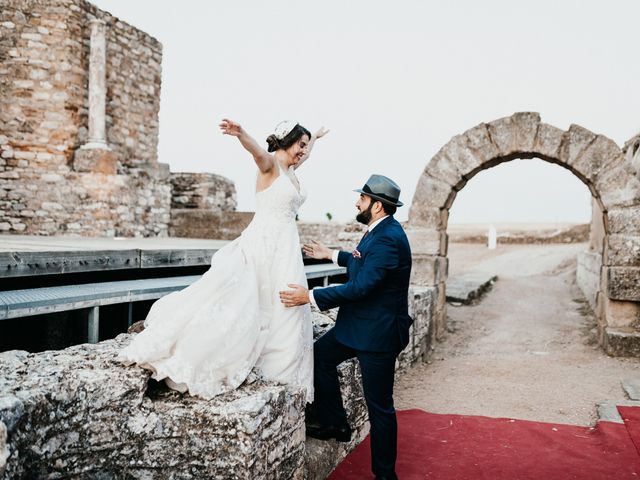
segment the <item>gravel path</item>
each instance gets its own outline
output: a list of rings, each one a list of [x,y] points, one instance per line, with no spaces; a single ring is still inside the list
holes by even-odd
[[[594,334],[595,319],[575,283],[575,253],[584,249],[585,245],[508,245],[491,252],[482,246],[461,244],[450,246],[451,275],[475,271],[497,274],[500,279],[478,304],[470,306],[448,307],[448,332],[442,342],[437,342],[430,363],[417,365],[400,377],[395,388],[396,407],[400,409],[420,408],[430,412],[481,415],[593,426],[596,419],[596,403],[605,400],[622,400],[626,398],[620,384],[623,379],[640,377],[640,359],[622,359],[607,357],[595,343]]]

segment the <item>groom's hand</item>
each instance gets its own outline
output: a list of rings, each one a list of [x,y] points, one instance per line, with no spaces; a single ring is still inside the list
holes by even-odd
[[[326,259],[331,260],[332,258],[333,251],[324,245],[312,239],[311,243],[303,245],[303,250],[305,254],[309,257],[316,259]]]
[[[303,305],[309,303],[309,293],[308,289],[300,285],[296,284],[288,284],[288,287],[292,288],[292,290],[284,291],[280,291],[280,298],[282,303],[287,307],[291,307]]]

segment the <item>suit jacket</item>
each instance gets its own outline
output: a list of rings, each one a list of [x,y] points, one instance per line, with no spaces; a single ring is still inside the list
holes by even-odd
[[[338,257],[338,265],[347,267],[348,282],[342,285],[312,290],[314,298],[321,311],[340,306],[334,330],[335,336],[338,341],[354,349],[377,352],[400,352],[408,344],[410,327],[412,320],[408,314],[408,291],[411,267],[411,250],[402,226],[390,215],[380,222],[360,243],[357,248],[360,258],[350,252],[340,251]]]

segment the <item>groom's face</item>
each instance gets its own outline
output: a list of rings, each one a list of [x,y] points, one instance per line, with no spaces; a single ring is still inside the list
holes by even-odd
[[[374,203],[372,200],[372,198],[362,194],[360,196],[356,203],[356,207],[359,212],[356,217],[356,220],[361,223],[367,225],[371,222],[372,216],[372,210]]]

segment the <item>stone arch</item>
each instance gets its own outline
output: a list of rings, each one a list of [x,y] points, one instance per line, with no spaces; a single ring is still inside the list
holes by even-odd
[[[436,336],[444,329],[446,318],[445,287],[447,276],[447,233],[448,214],[457,194],[474,175],[481,171],[517,158],[538,158],[568,168],[588,187],[592,195],[594,216],[592,230],[599,224],[600,238],[592,242],[592,249],[579,259],[579,275],[598,319],[599,340],[608,353],[640,355],[640,221],[640,183],[635,169],[615,141],[574,124],[566,131],[541,122],[539,113],[521,112],[487,123],[482,123],[451,139],[429,162],[420,178],[410,209],[407,229],[414,257],[413,284],[436,288],[434,324]]]

